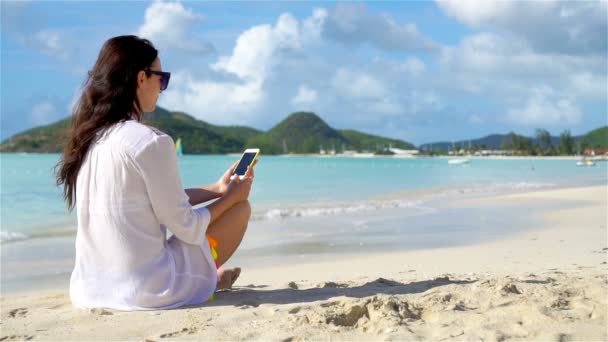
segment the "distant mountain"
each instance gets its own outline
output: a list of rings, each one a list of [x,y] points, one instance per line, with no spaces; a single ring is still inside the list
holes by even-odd
[[[0,152],[28,152],[51,153],[56,153],[62,151],[63,147],[64,139],[65,134],[70,126],[71,122],[71,118],[67,118],[49,125],[32,128],[8,138],[0,144]]]
[[[352,130],[335,130],[313,112],[299,112],[293,113],[271,129],[265,132],[245,126],[221,126],[213,125],[182,112],[171,112],[158,106],[154,112],[146,114],[144,123],[157,128],[168,134],[174,139],[181,138],[184,154],[211,154],[238,153],[249,147],[259,147],[264,154],[299,153],[318,153],[321,148],[328,151],[334,149],[338,152],[349,150],[377,152],[390,145],[394,148],[405,149],[415,149],[414,145],[401,140],[385,138]],[[61,153],[65,135],[71,123],[70,117],[48,125],[32,128],[11,137],[0,144],[0,152],[24,152]],[[477,139],[450,142],[446,141],[424,144],[419,147],[422,151],[442,149],[446,152],[454,148],[468,148],[469,144],[480,149],[499,149],[504,142],[511,143],[510,134],[493,134]],[[608,126],[604,126],[581,136],[573,137],[575,145],[579,148],[601,148],[608,149]],[[551,137],[552,146],[556,148],[560,145],[560,137]],[[539,143],[536,138],[529,138],[534,146]]]
[[[608,149],[608,126],[605,126],[591,131],[581,138],[581,142],[585,147],[590,148],[599,148]]]
[[[297,153],[318,153],[321,145],[326,149],[334,148],[341,148],[343,144],[350,144],[349,140],[337,131],[330,127],[321,119],[316,114],[308,112],[297,112],[292,114],[266,132],[249,140],[248,145],[259,147],[264,154]]]
[[[144,121],[145,124],[155,127],[169,135],[174,139],[182,138],[183,154],[219,154],[242,151],[245,147],[247,140],[254,136],[261,134],[262,131],[247,127],[239,126],[218,126],[212,125],[182,112],[170,112],[163,108],[157,106],[155,112],[146,114]]]
[[[493,134],[477,139],[463,140],[451,142],[443,141],[424,144],[419,146],[421,150],[433,150],[442,149],[445,151],[450,151],[453,147],[457,149],[467,149],[470,143],[470,147],[476,146],[477,148],[495,150],[500,148],[504,141],[510,143],[511,139],[510,134]],[[577,136],[573,136],[575,143],[584,142],[587,147],[600,148],[608,148],[608,125],[594,130],[584,135]],[[554,148],[557,148],[560,144],[560,136],[551,136],[551,143]],[[530,139],[533,145],[540,144],[540,143],[536,137],[524,137]]]
[[[335,130],[313,112],[297,112],[291,114],[285,119],[265,133],[249,139],[248,146],[258,146],[264,154],[295,153],[319,153],[321,148],[328,151],[333,149],[339,152],[346,150],[368,151],[375,152],[377,148],[382,148],[391,144],[395,147],[402,148],[413,148],[412,144],[399,140],[386,138],[367,134],[351,130]]]
[[[410,143],[400,140],[386,138],[374,135],[367,134],[352,130],[339,130],[339,132],[349,140],[351,144],[351,148],[358,151],[375,151],[389,145],[395,148],[403,149],[407,150],[416,149],[416,147]]]
[[[155,127],[169,135],[174,139],[181,138],[184,154],[217,154],[242,152],[246,147],[260,147],[264,154],[279,154],[285,151],[297,153],[318,153],[321,145],[327,150],[334,148],[339,151],[343,149],[369,149],[374,151],[375,146],[386,146],[390,144],[398,148],[411,148],[411,144],[398,140],[384,138],[350,130],[338,131],[330,127],[314,113],[293,113],[266,133],[249,127],[239,126],[216,126],[195,118],[183,112],[171,112],[158,106],[153,113],[147,113],[144,119],[145,124]],[[70,117],[49,125],[33,128],[13,136],[0,144],[0,152],[24,152],[57,153],[61,152],[64,139],[71,122]]]
[[[155,112],[145,114],[144,123],[157,128],[175,139],[181,138],[183,143],[183,152],[193,154],[202,153],[217,154],[242,151],[248,139],[263,132],[252,128],[236,126],[216,126],[194,118],[187,114],[180,112],[171,112],[157,105]],[[64,137],[71,122],[71,118],[67,118],[58,122],[45,126],[33,128],[13,136],[0,144],[0,152],[23,152],[56,153],[61,152]]]
[[[449,142],[444,141],[442,142],[436,142],[420,145],[421,150],[431,150],[443,149],[445,152],[453,149],[467,149],[470,143],[471,147],[475,146],[482,149],[495,150],[500,149],[500,148],[504,141],[510,142],[511,138],[509,134],[492,134],[481,138]],[[551,142],[554,147],[559,146],[560,138],[551,136]],[[526,137],[533,140],[533,143],[538,143],[537,139]]]

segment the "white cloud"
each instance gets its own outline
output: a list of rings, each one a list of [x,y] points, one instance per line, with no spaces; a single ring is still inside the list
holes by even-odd
[[[571,86],[570,93],[576,93],[585,98],[593,99],[606,100],[608,97],[608,82],[605,72],[604,74],[592,73],[588,71],[584,71],[571,74]]]
[[[260,25],[249,29],[239,36],[232,54],[233,55],[220,57],[219,61],[211,66],[212,69],[219,71],[221,70],[232,73],[243,79],[260,80],[264,79],[272,61],[272,54],[274,50],[274,43],[272,39],[272,27],[269,25]]]
[[[323,33],[325,37],[348,44],[355,45],[366,43],[382,50],[393,51],[434,52],[439,46],[430,39],[422,35],[414,24],[398,24],[389,15],[378,15],[369,13],[364,4],[338,3],[329,13],[325,21]]]
[[[439,95],[431,91],[420,91],[412,90],[406,98],[407,110],[406,112],[411,115],[413,114],[426,113],[432,113],[437,112],[443,109],[444,105]]]
[[[418,59],[413,57],[410,57],[405,61],[398,66],[398,71],[404,72],[411,75],[420,75],[424,73],[426,69],[425,63]]]
[[[557,95],[549,86],[541,88],[533,89],[531,94],[527,102],[523,107],[510,109],[507,113],[508,119],[513,122],[533,127],[537,126],[568,125],[580,123],[582,112],[573,99]]]
[[[317,43],[321,37],[324,25],[328,14],[326,9],[322,8],[315,8],[313,11],[313,15],[307,19],[303,20],[302,24],[303,40],[309,43]]]
[[[444,47],[439,60],[442,72],[445,78],[457,84],[463,89],[467,89],[476,94],[487,93],[500,88],[504,97],[504,92],[527,92],[530,87],[538,87],[543,84],[549,84],[555,89],[569,90],[571,94],[577,97],[604,96],[590,88],[606,83],[606,60],[600,56],[580,56],[545,54],[533,51],[526,41],[515,38],[507,38],[494,34],[483,32],[466,37],[456,47]]]
[[[340,68],[336,73],[332,79],[331,82],[333,88],[337,94],[348,97],[362,99],[382,99],[387,95],[387,91],[382,81],[366,73],[350,70],[346,68]]]
[[[475,114],[473,114],[469,116],[469,122],[473,124],[480,124],[484,123],[485,120],[484,119],[481,115]]]
[[[245,80],[258,81],[263,81],[272,67],[280,52],[286,50],[297,50],[301,48],[299,29],[299,25],[296,19],[289,14],[282,14],[274,27],[270,25],[261,25],[252,27],[240,35],[233,50],[232,55],[220,57],[218,62],[211,66],[214,70],[232,73]]]
[[[261,81],[239,82],[216,82],[193,79],[188,72],[177,72],[172,75],[172,87],[161,95],[160,104],[172,110],[182,110],[202,119],[217,124],[242,124],[250,121],[264,98]]]
[[[407,81],[401,77],[388,81],[392,76],[392,70],[388,69],[383,72],[375,72],[372,76],[371,72],[340,68],[331,80],[331,86],[333,92],[341,102],[341,108],[349,107],[353,108],[353,112],[357,115],[379,114],[373,120],[380,120],[381,116],[393,117],[397,116],[410,117],[423,113],[437,112],[445,107],[437,94],[424,88],[429,86],[425,83],[418,84],[416,88],[406,87]],[[416,73],[421,71],[421,65],[417,60],[410,60],[410,65]],[[403,64],[398,64],[398,67],[403,67]]]
[[[534,50],[528,41],[512,36],[482,32],[464,38],[457,46],[443,48],[440,59],[441,84],[437,87],[442,94],[450,93],[457,98],[467,93],[478,99],[486,106],[507,108],[504,118],[491,116],[493,109],[485,110],[489,114],[469,116],[469,122],[476,124],[489,124],[504,122],[530,127],[575,127],[581,124],[585,115],[579,101],[585,99],[605,101],[607,97],[606,88],[606,63],[604,57],[593,55],[572,55],[543,53]]]
[[[292,98],[291,103],[294,105],[307,105],[312,104],[316,102],[318,97],[317,92],[313,89],[312,89],[305,85],[301,85],[298,90],[298,93]]]
[[[218,57],[218,61],[208,66],[214,71],[231,75],[234,79],[227,81],[218,81],[194,78],[185,70],[172,77],[172,85],[161,97],[161,104],[169,108],[184,110],[205,120],[220,124],[249,123],[256,121],[267,97],[265,84],[276,66],[289,58],[291,54],[301,53],[303,49],[303,37],[312,37],[316,33],[307,31],[314,29],[317,21],[322,20],[323,11],[315,10],[311,18],[306,19],[303,32],[300,24],[292,15],[285,13],[280,15],[275,25],[258,25],[245,30],[237,39],[231,54]],[[317,95],[310,87],[311,93],[305,90],[299,100],[309,100]]]
[[[497,1],[475,0],[438,0],[439,7],[448,15],[454,17],[469,26],[494,29],[499,31],[513,34],[529,42],[535,51],[572,54],[572,55],[595,54],[606,55],[608,44],[607,40],[608,20],[606,1]]]
[[[392,22],[391,18],[367,13],[364,7],[338,4],[347,9],[340,23],[343,36],[327,34],[336,23],[336,10],[315,9],[309,17],[299,20],[289,13],[281,14],[274,23],[253,26],[243,31],[236,40],[232,49],[211,63],[204,77],[197,76],[194,70],[184,69],[173,74],[171,85],[160,98],[160,104],[172,110],[182,110],[202,119],[217,124],[241,124],[267,128],[295,108],[299,110],[314,110],[334,126],[381,131],[386,127],[457,127],[461,124],[490,126],[506,122],[530,126],[565,127],[582,121],[583,114],[577,101],[584,98],[606,99],[598,88],[606,78],[606,63],[601,57],[594,55],[575,55],[551,54],[535,50],[528,40],[516,35],[482,32],[464,38],[455,46],[433,47],[440,53],[417,57],[400,53],[409,49],[395,50],[374,39],[368,26],[376,19],[406,29],[406,24]],[[377,50],[372,60],[352,50],[335,49],[335,41],[355,44],[371,44],[382,51],[399,51],[388,58]],[[495,106],[503,109],[506,115],[499,117],[490,109]],[[363,36],[355,39],[354,32],[364,32]],[[348,53],[349,63],[344,63],[344,53]]]
[[[365,109],[374,113],[381,114],[389,115],[402,114],[403,110],[401,103],[394,99],[390,98],[384,98],[379,100],[373,101],[366,105]]]
[[[49,26],[47,23],[49,14],[47,9],[40,11],[36,8],[40,2],[32,1],[0,1],[0,29],[3,41],[13,41],[23,46],[59,60],[62,62],[69,62],[82,47],[82,42],[78,45],[73,42],[75,41],[73,31],[65,28],[65,25],[61,25],[61,28]]]
[[[204,20],[203,16],[194,12],[190,9],[185,8],[180,2],[169,2],[155,1],[146,9],[144,22],[139,28],[136,34],[141,37],[151,40],[156,46],[162,49],[175,49],[185,51],[193,52],[198,54],[211,52],[213,48],[209,43],[205,43],[193,38],[189,37],[190,32]]]
[[[478,26],[484,23],[499,19],[502,16],[511,16],[514,9],[514,4],[507,1],[501,1],[493,2],[489,1],[465,0],[455,1],[457,0],[436,0],[440,8],[449,15],[456,18],[465,23],[472,26]]]
[[[511,69],[523,70],[527,74],[529,64],[533,62],[532,69],[536,70],[538,60],[541,55],[536,55],[531,52],[525,43],[520,40],[509,39],[505,39],[497,35],[484,32],[465,37],[457,47],[445,47],[442,51],[440,62],[447,68],[452,68],[456,67],[465,71],[483,74],[499,72],[503,70],[507,66]]]
[[[49,101],[44,101],[34,105],[30,113],[30,122],[34,125],[44,125],[49,123],[53,121],[57,116],[57,112],[54,104]]]
[[[29,33],[22,32],[17,35],[17,40],[21,41],[24,45],[50,56],[64,60],[69,56],[67,46],[64,35],[57,31],[51,30],[40,30],[40,31]]]
[[[34,40],[45,50],[51,52],[55,52],[60,50],[62,46],[61,45],[61,40],[60,36],[58,32],[48,31],[38,31],[34,36]]]
[[[65,35],[56,30],[41,25],[39,17],[32,15],[31,10],[33,3],[25,1],[2,1],[0,4],[2,39],[13,38],[21,44],[50,56],[64,59],[67,55],[66,50]]]

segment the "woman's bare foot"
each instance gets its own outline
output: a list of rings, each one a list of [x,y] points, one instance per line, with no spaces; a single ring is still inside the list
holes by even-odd
[[[233,285],[238,278],[242,269],[236,266],[235,268],[225,269],[218,269],[217,273],[218,277],[217,288],[220,290],[231,289]]]

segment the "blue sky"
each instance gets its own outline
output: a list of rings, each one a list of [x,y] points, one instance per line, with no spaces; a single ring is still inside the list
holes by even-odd
[[[159,50],[163,69],[172,72],[171,84],[158,101],[166,109],[184,111],[202,120],[221,125],[245,125],[267,130],[294,110],[313,110],[335,128],[350,128],[420,144],[440,140],[460,140],[513,131],[531,136],[536,128],[546,128],[555,136],[567,128],[577,135],[607,124],[607,1],[533,1],[503,2],[442,0],[411,2],[105,2],[1,1],[1,140],[31,127],[51,123],[68,116],[82,84],[104,41],[116,35],[137,34],[151,40]]]

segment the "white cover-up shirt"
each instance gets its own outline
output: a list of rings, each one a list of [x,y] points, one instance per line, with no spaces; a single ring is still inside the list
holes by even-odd
[[[76,307],[98,307],[127,310],[164,309],[205,302],[214,292],[217,281],[216,268],[205,233],[210,220],[210,212],[204,207],[193,209],[181,183],[173,140],[168,135],[132,120],[115,125],[98,135],[98,139],[91,145],[77,176],[76,201],[78,224],[75,265],[70,282],[70,299]],[[167,228],[175,235],[167,241]]]

